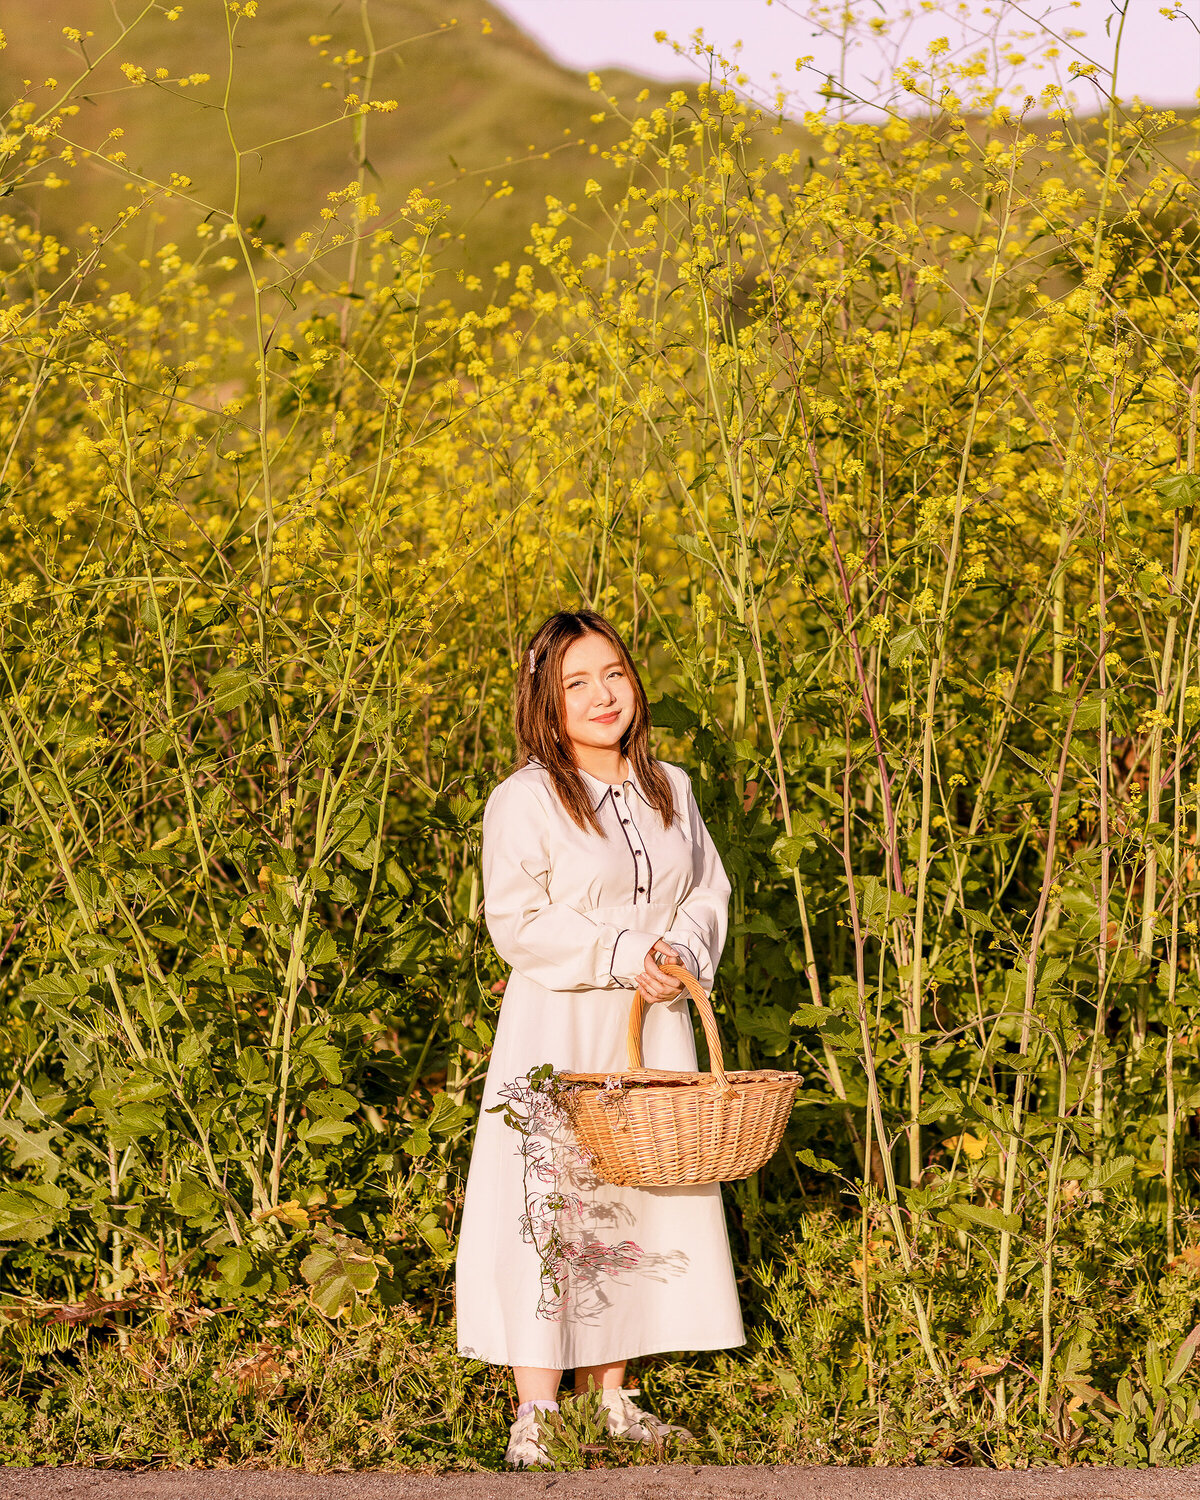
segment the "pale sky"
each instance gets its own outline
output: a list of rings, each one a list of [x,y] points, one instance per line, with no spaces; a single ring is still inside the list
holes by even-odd
[[[839,43],[811,21],[808,0],[495,0],[501,9],[563,64],[583,70],[618,65],[660,79],[699,79],[698,63],[653,38],[657,29],[684,45],[697,27],[704,27],[704,39],[731,57],[737,41],[744,43],[737,57],[756,98],[772,100],[776,85],[770,76],[776,71],[796,113],[819,104],[817,93],[829,72],[839,73]],[[1068,28],[1086,32],[1085,38],[1062,42],[1060,59],[1038,70],[1032,60],[1004,72],[1017,94],[1038,94],[1048,81],[1070,87],[1080,108],[1091,110],[1103,101],[1095,87],[1066,74],[1072,57],[1110,71],[1120,12],[1113,0],[1051,0],[1015,5],[1003,0],[908,5],[905,0],[859,0],[862,14],[889,17],[896,39],[880,47],[860,47],[850,54],[846,75],[849,93],[878,98],[872,79],[890,79],[896,46],[901,60],[921,54],[930,41],[947,36],[953,55],[978,50],[981,34],[994,29],[1002,13],[1001,34],[1031,30],[1040,18],[1061,37]],[[1172,0],[1129,0],[1117,80],[1117,96],[1159,104],[1197,104],[1200,87],[1200,0],[1179,0],[1179,17],[1169,21],[1160,10]],[[796,58],[813,55],[811,68],[797,73]],[[889,82],[885,89],[901,110],[907,106]],[[824,6],[826,14],[840,13],[845,0]],[[1027,39],[1019,44],[1022,52],[1033,53],[1036,46]],[[911,9],[927,12],[905,22],[902,15]]]

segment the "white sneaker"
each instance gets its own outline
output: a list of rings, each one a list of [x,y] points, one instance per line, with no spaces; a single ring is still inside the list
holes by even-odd
[[[614,1436],[644,1443],[662,1444],[670,1436],[675,1435],[686,1441],[695,1441],[693,1433],[685,1427],[663,1422],[652,1414],[635,1405],[630,1397],[641,1394],[639,1388],[619,1388],[601,1391],[601,1404],[605,1408],[608,1431]]]
[[[538,1421],[539,1412],[535,1410],[515,1420],[510,1427],[510,1436],[504,1459],[510,1466],[527,1467],[534,1465],[553,1467],[548,1455],[538,1440],[540,1433]]]

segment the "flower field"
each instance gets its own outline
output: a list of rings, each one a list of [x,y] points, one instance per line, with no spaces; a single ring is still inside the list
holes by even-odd
[[[696,1428],[711,1462],[1180,1463],[1200,1459],[1200,1208],[1198,902],[1200,248],[1200,116],[1117,102],[1086,116],[1055,91],[1013,102],[981,65],[931,55],[904,75],[903,109],[866,119],[830,105],[798,122],[748,102],[725,65],[645,111],[592,80],[598,148],[568,195],[534,198],[524,252],[483,271],[445,272],[470,225],[417,185],[388,202],[370,164],[391,112],[367,1],[325,112],[348,146],[346,181],[304,203],[307,228],[283,243],[241,210],[257,165],[228,97],[255,62],[255,3],[224,0],[229,76],[157,71],[136,29],[72,38],[74,71],[19,91],[0,142],[0,1249],[0,1452],[9,1461],[499,1466],[506,1409],[502,1374],[453,1355],[453,1240],[473,1121],[505,976],[482,922],[478,840],[483,800],[511,765],[513,675],[535,625],[558,607],[601,608],[628,637],[654,704],[657,754],[686,766],[735,888],[714,1002],[737,1066],[796,1067],[806,1079],[783,1149],[759,1176],[725,1189],[751,1342],[738,1352],[645,1360],[641,1383]],[[206,89],[226,122],[228,192],[205,198],[187,172],[149,181],[113,135],[87,138],[87,100],[102,60],[128,91]],[[38,205],[97,172],[128,183],[127,205],[110,221],[52,234]],[[591,1462],[583,1417],[563,1430],[563,1463]],[[279,161],[304,198],[301,132]]]

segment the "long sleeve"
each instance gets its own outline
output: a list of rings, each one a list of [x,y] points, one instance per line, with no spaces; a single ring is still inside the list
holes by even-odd
[[[662,935],[665,940],[683,951],[683,961],[707,991],[711,990],[727,933],[730,883],[715,845],[703,820],[688,776],[686,797],[688,821],[691,833],[694,863],[694,885],[679,905],[671,929]]]
[[[620,974],[613,974],[614,949],[623,930],[610,923],[595,921],[571,905],[549,898],[550,859],[548,813],[532,788],[510,778],[494,789],[484,809],[482,825],[482,866],[485,921],[497,952],[512,968],[548,988],[562,991],[629,987]]]

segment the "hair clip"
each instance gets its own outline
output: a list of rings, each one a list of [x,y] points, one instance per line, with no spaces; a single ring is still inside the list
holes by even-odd
[[[529,652],[529,669],[531,677],[535,673],[536,669],[535,660],[535,654],[533,649],[531,648]]]

